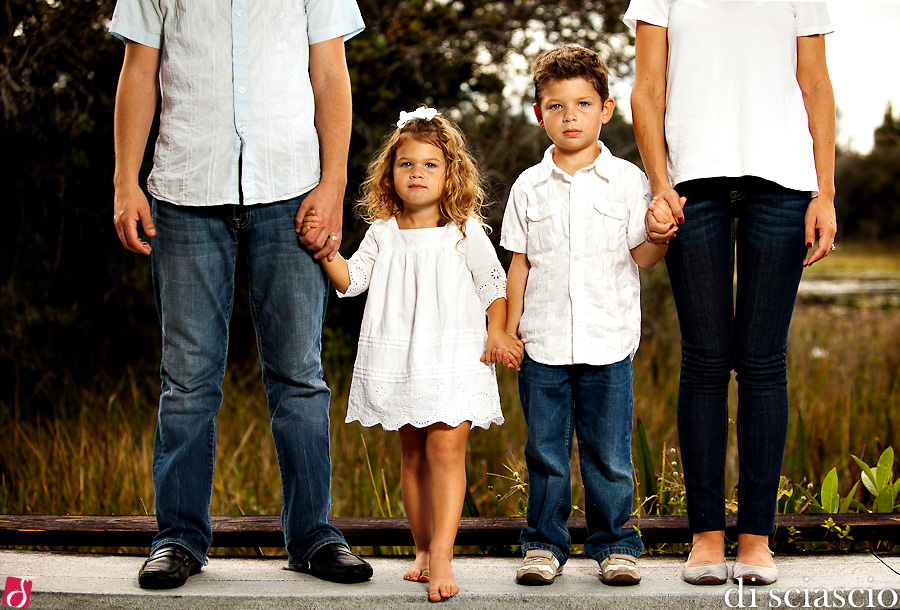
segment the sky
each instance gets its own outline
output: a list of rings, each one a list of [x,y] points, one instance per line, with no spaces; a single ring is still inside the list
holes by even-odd
[[[894,117],[900,117],[900,45],[896,42],[900,32],[900,0],[826,0],[835,32],[826,36],[826,55],[838,111],[837,142],[840,147],[866,154],[872,149],[874,129],[882,123],[888,100],[893,101]],[[630,83],[610,83],[619,108],[630,120]]]
[[[895,118],[900,116],[900,51],[896,41],[900,27],[900,0],[887,1],[857,0],[828,0],[829,12],[835,32],[826,37],[826,54],[839,114],[837,140],[839,145],[863,153],[871,150],[874,129],[882,123],[887,103],[892,99]]]

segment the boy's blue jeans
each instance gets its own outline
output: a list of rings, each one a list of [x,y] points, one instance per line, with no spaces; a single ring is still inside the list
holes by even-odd
[[[216,439],[216,419],[221,403],[234,289],[234,271],[239,248],[249,263],[251,313],[255,329],[282,484],[282,523],[291,563],[306,561],[321,545],[345,542],[339,531],[329,524],[330,496],[329,390],[324,381],[320,358],[322,324],[327,297],[327,283],[319,263],[299,244],[293,221],[303,197],[282,202],[249,207],[239,206],[187,207],[152,200],[151,211],[158,235],[152,241],[151,266],[162,333],[161,390],[153,463],[158,531],[151,549],[178,543],[204,564],[212,538],[209,510],[212,489]]]
[[[550,366],[536,362],[525,354],[518,377],[520,398],[528,428],[528,437],[525,453],[528,470],[528,488],[527,523],[521,534],[523,552],[532,549],[550,550],[563,565],[570,555],[570,537],[566,523],[572,511],[572,495],[570,473],[573,433],[577,434],[582,478],[585,489],[585,513],[588,531],[584,552],[599,562],[612,553],[640,556],[643,546],[637,530],[621,528],[630,517],[633,500],[631,445],[633,403],[632,384],[633,372],[630,358],[605,366],[576,365]]]
[[[694,180],[677,186],[678,193],[687,198],[684,223],[670,244],[666,259],[682,335],[682,360],[677,416],[690,528],[693,533],[725,529],[725,466],[728,425],[728,390],[732,368],[736,371],[738,402],[736,425],[739,457],[738,508],[738,532],[765,536],[773,532],[776,502],[788,425],[787,365],[786,360],[788,331],[806,252],[804,220],[811,193],[791,190],[761,179],[747,177]],[[736,253],[737,283],[733,282]]]

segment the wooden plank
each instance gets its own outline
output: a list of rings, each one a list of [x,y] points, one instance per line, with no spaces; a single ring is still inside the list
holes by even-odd
[[[149,547],[157,529],[155,517],[147,516],[0,515],[0,546],[79,546],[102,547]],[[798,515],[779,515],[775,539],[782,541],[792,538],[805,541],[833,540],[837,537],[828,533],[824,525],[830,517],[838,527],[850,526],[855,541],[900,540],[900,514],[851,514],[817,515],[802,514]],[[214,515],[213,520],[213,547],[280,547],[284,544],[279,515]],[[350,544],[356,546],[404,546],[413,544],[407,520],[403,518],[333,518],[332,523],[342,531]],[[525,523],[524,517],[479,517],[462,519],[456,541],[460,545],[504,547],[518,544],[520,532]],[[691,536],[685,516],[646,516],[639,519],[632,518],[627,524],[639,527],[645,544],[690,542]],[[568,521],[573,544],[582,544],[588,535],[584,517],[576,516]],[[726,534],[732,539],[736,538],[736,517],[727,518]]]

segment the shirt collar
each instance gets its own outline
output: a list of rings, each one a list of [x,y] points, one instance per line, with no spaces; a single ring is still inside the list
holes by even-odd
[[[612,154],[604,143],[598,140],[597,144],[600,149],[600,153],[596,159],[590,164],[578,171],[593,171],[597,176],[605,179],[609,179],[609,162],[612,157]],[[546,149],[539,166],[538,181],[541,182],[548,180],[554,172],[558,172],[560,176],[567,180],[572,178],[557,166],[553,159],[553,151],[556,145],[552,144]]]

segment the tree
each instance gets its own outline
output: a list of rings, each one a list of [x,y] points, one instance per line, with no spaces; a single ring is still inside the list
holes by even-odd
[[[112,144],[112,112],[123,47],[105,32],[114,4],[113,0],[9,0],[0,15],[4,44],[0,50],[0,165],[7,222],[0,224],[0,316],[4,321],[0,343],[0,402],[32,409],[54,402],[45,389],[64,376],[91,378],[97,368],[114,369],[141,361],[156,362],[159,342],[147,260],[122,251],[111,221],[113,155]],[[354,93],[354,132],[350,158],[345,251],[352,251],[365,228],[353,219],[352,206],[367,163],[399,112],[421,103],[436,106],[460,122],[494,186],[493,195],[501,210],[509,185],[524,168],[537,162],[548,141],[530,117],[528,64],[541,49],[572,41],[600,50],[616,75],[629,73],[632,45],[620,19],[628,0],[564,0],[557,2],[526,0],[358,0],[368,28],[346,45]],[[356,332],[361,301],[332,303],[328,323]],[[634,145],[628,126],[621,122],[604,127],[604,138],[617,153]],[[254,338],[248,324],[236,324],[232,336],[233,353],[253,353]],[[239,296],[234,316],[240,320],[244,305]]]
[[[843,237],[873,241],[882,241],[900,245],[900,183],[896,180],[900,169],[900,121],[894,118],[890,102],[886,109],[883,122],[875,131],[873,149],[865,155],[849,152],[840,153],[836,162],[836,205],[839,229]]]

